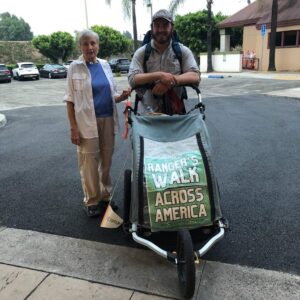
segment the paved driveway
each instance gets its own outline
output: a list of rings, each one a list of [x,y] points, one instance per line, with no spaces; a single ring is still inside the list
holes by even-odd
[[[66,83],[66,79],[44,79],[42,78],[38,81],[17,81],[13,80],[11,84],[0,84],[1,97],[0,108],[0,112],[4,110],[23,107],[40,106],[64,105],[62,101],[65,91]],[[261,78],[241,77],[241,74],[233,74],[231,75],[225,75],[224,79],[207,79],[204,75],[200,86],[202,93],[203,99],[211,97],[228,97],[238,95],[250,95],[270,93],[287,89],[300,87],[300,81],[292,80],[274,80]],[[119,91],[128,87],[126,74],[115,78]],[[194,97],[195,93],[189,89],[189,96]]]

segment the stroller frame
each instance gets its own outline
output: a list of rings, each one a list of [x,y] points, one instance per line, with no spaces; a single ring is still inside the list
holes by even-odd
[[[208,228],[213,229],[213,234],[209,234],[209,237],[202,242],[199,248],[195,248],[188,229],[179,229],[177,233],[177,253],[164,249],[155,243],[146,238],[144,232],[152,234],[148,227],[145,229],[143,224],[140,224],[140,218],[136,221],[132,222],[129,220],[131,200],[132,202],[131,186],[133,182],[132,174],[131,170],[125,170],[124,187],[125,191],[124,196],[124,213],[123,217],[124,221],[123,228],[126,234],[131,234],[134,241],[143,246],[144,246],[158,254],[177,266],[180,290],[183,297],[188,299],[193,296],[195,287],[195,266],[194,264],[199,262],[199,258],[206,254],[212,247],[224,237],[225,231],[228,227],[227,220],[222,217],[219,218]],[[194,86],[190,86],[197,92],[198,102],[187,114],[198,108],[203,120],[205,119],[204,110],[205,112],[205,107],[202,101],[201,94],[199,88]],[[142,99],[137,96],[134,110],[128,105],[125,110],[128,114],[128,123],[132,125],[131,113],[137,114],[138,101]],[[126,198],[130,196],[129,204]]]

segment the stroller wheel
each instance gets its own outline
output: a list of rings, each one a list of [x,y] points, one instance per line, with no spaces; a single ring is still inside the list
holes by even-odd
[[[189,299],[193,296],[195,288],[195,265],[193,245],[192,240],[190,234],[188,230],[179,230],[177,237],[177,270],[179,282],[179,285],[181,293],[184,298]]]
[[[130,216],[131,195],[131,177],[132,171],[128,169],[126,169],[124,173],[124,192],[123,211],[123,229],[125,234],[129,234],[130,224],[129,218]]]

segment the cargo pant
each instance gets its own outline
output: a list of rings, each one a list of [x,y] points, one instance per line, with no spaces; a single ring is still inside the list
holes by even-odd
[[[85,139],[83,138],[80,139],[80,145],[77,147],[78,163],[80,171],[81,180],[84,197],[83,203],[87,206],[96,205],[101,201],[109,201],[111,196],[112,188],[110,173],[113,152],[114,150],[114,122],[113,117],[107,117],[103,118],[97,118],[98,138]]]

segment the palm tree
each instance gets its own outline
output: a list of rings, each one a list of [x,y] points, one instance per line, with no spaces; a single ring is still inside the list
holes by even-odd
[[[136,12],[136,0],[122,0],[122,5],[124,16],[130,18],[132,17],[133,32],[134,46],[134,52],[138,47],[137,31]],[[143,0],[144,5],[149,5],[147,0]],[[111,0],[106,0],[106,2],[109,6],[111,4]]]
[[[276,39],[277,26],[278,6],[278,0],[272,0],[272,5],[271,24],[270,41],[270,45],[269,62],[268,71],[276,71],[275,63],[275,59]],[[295,4],[296,4],[297,1],[293,0],[288,0],[282,5],[281,6],[281,10],[283,10]],[[266,1],[264,0],[259,0],[262,1]]]
[[[208,26],[207,35],[207,72],[211,72],[213,71],[212,64],[212,26],[211,22],[212,18],[212,12],[211,8],[213,3],[213,0],[207,0],[208,19],[207,22]],[[174,15],[174,14],[177,10],[178,7],[186,1],[184,0],[172,0],[169,7],[170,12]]]
[[[270,42],[269,62],[268,71],[276,71],[275,63],[275,59],[276,39],[277,24],[278,6],[278,0],[272,0],[272,4],[271,23]]]

